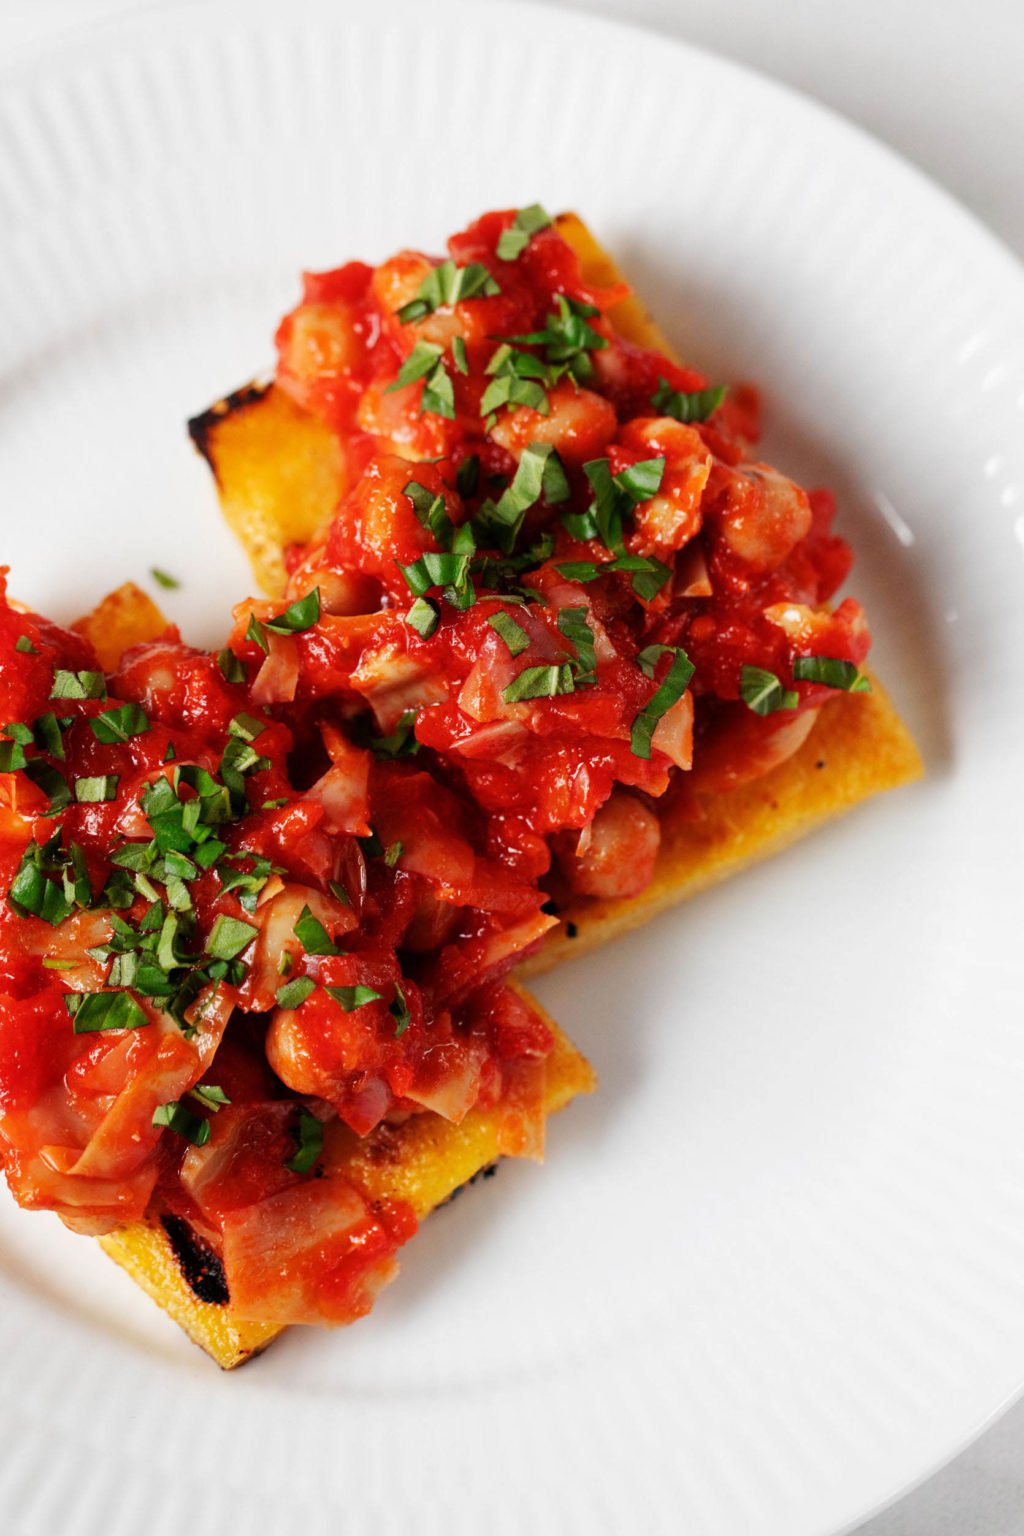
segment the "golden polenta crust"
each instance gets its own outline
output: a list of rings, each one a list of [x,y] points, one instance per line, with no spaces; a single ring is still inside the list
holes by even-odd
[[[133,582],[127,582],[107,595],[91,612],[75,622],[72,627],[89,641],[104,671],[114,671],[123,653],[132,647],[157,638],[168,628],[167,620],[152,599]]]
[[[432,1113],[416,1115],[397,1126],[382,1125],[365,1137],[352,1136],[348,1162],[340,1169],[370,1200],[391,1199],[407,1201],[421,1220],[501,1156],[504,1118],[500,1107],[471,1110],[457,1126]],[[202,1301],[190,1284],[172,1239],[160,1218],[124,1227],[98,1240],[103,1248],[184,1330],[222,1369],[233,1369],[264,1349],[283,1328],[279,1325],[238,1319],[229,1303]],[[544,1113],[549,1116],[567,1105],[576,1095],[592,1091],[597,1080],[588,1062],[533,999],[523,994],[530,1007],[539,1013],[554,1035],[555,1045],[545,1064]]]
[[[817,827],[871,796],[918,778],[923,771],[919,752],[884,690],[874,678],[871,694],[847,694],[825,704],[809,737],[794,755],[761,778],[738,787],[701,798],[695,808],[661,817],[662,841],[652,883],[637,897],[613,900],[578,897],[558,911],[563,925],[549,933],[542,949],[520,968],[520,974],[535,975],[636,928],[661,912],[758,861],[775,854]]]
[[[190,437],[213,471],[224,517],[247,553],[259,585],[269,596],[280,596],[285,586],[284,550],[291,544],[307,542],[330,518],[348,483],[339,439],[325,424],[299,408],[279,386],[252,384],[223,399],[188,423]]]

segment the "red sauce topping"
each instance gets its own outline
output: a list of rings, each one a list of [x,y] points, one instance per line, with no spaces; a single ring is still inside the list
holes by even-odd
[[[474,1106],[504,1106],[508,1151],[537,1150],[549,1029],[503,979],[555,923],[550,897],[635,895],[651,877],[660,839],[659,804],[670,786],[724,787],[762,773],[796,749],[833,688],[856,686],[869,638],[857,603],[822,608],[848,573],[850,551],[831,531],[833,503],[750,458],[758,410],[749,388],[721,398],[700,374],[619,338],[607,313],[626,293],[587,286],[574,253],[550,224],[508,256],[514,213],[491,213],[451,240],[445,265],[415,253],[306,277],[303,300],[278,328],[278,384],[337,433],[351,485],[327,529],[289,554],[290,586],[283,602],[243,602],[220,658],[186,647],[175,633],[129,652],[105,680],[83,638],[2,603],[0,626],[0,885],[0,1139],[8,1182],[22,1205],[55,1209],[74,1229],[95,1233],[154,1212],[182,1216],[222,1258],[234,1306],[266,1321],[346,1321],[366,1310],[416,1221],[408,1206],[374,1200],[347,1173],[341,1148],[386,1122],[429,1112],[457,1122]]]

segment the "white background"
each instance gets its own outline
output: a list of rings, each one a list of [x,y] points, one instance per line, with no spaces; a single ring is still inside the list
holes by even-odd
[[[641,23],[733,57],[789,83],[862,124],[933,176],[993,229],[1020,256],[1024,256],[1024,89],[1024,3],[1020,0],[976,0],[969,6],[934,0],[802,0],[781,6],[777,0],[548,0]],[[1024,1529],[1024,1407],[1022,1403],[954,1463],[913,1494],[863,1528],[858,1536],[1020,1536]],[[68,31],[96,25],[130,9],[145,9],[145,0],[0,0],[0,57],[36,49]]]

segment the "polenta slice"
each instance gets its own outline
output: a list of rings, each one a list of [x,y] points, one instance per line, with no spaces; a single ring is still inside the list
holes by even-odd
[[[233,1313],[220,1261],[179,1218],[154,1216],[150,1221],[129,1226],[100,1239],[101,1247],[224,1369],[233,1369],[263,1349],[283,1330],[277,1325],[242,1319]],[[453,1124],[432,1113],[413,1116],[398,1126],[383,1124],[365,1138],[349,1136],[349,1155],[342,1171],[370,1200],[406,1200],[420,1221],[502,1156],[505,1134],[503,1105],[489,1109],[472,1109],[461,1123]],[[556,1041],[545,1065],[544,1114],[553,1115],[579,1094],[591,1092],[596,1082],[590,1065],[532,998],[529,1006],[544,1018]]]

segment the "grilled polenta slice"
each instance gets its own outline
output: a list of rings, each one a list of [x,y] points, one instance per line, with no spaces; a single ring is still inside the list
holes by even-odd
[[[537,973],[641,924],[658,912],[786,846],[819,825],[870,796],[920,777],[922,766],[918,750],[887,695],[875,679],[872,694],[840,694],[822,709],[815,727],[795,755],[756,782],[698,800],[699,816],[663,813],[663,847],[651,886],[638,897],[615,901],[577,898],[562,909],[563,927],[550,933],[542,950],[524,965],[524,973]],[[326,453],[307,483],[299,473],[303,463],[310,469],[321,435],[337,443],[330,432],[289,402],[284,408],[271,392],[243,391],[199,419],[203,433],[192,432],[215,470],[226,517],[238,531],[257,573],[273,571],[272,595],[281,592],[283,581],[282,547],[305,538],[334,511],[327,488],[341,486],[341,476]],[[579,258],[585,283],[607,289],[625,281],[622,272],[577,215],[559,215],[557,229]],[[613,308],[615,327],[628,341],[674,355],[672,347],[639,299],[633,294]],[[302,422],[302,446],[290,447],[283,424],[294,419]],[[242,530],[236,508],[250,498],[249,520]],[[265,554],[276,540],[276,563]]]
[[[106,1252],[224,1369],[233,1369],[266,1347],[282,1329],[279,1325],[242,1320],[233,1315],[221,1261],[179,1217],[167,1216],[124,1228],[98,1240]],[[503,1117],[501,1105],[488,1109],[473,1108],[457,1126],[432,1113],[416,1114],[398,1126],[383,1124],[365,1138],[351,1136],[347,1166],[338,1169],[371,1200],[393,1199],[407,1201],[421,1220],[501,1157]],[[527,999],[551,1029],[556,1044],[546,1062],[544,1112],[549,1116],[596,1085],[590,1065],[533,999]]]
[[[306,542],[330,517],[347,485],[342,449],[336,435],[316,418],[301,410],[279,386],[251,384],[225,398],[188,423],[190,437],[213,471],[224,516],[247,553],[259,586],[272,597],[283,592],[286,578],[284,551],[290,544]]]
[[[132,647],[157,638],[168,629],[168,622],[154,601],[133,582],[128,582],[107,595],[91,612],[75,622],[72,627],[89,641],[103,669],[108,672],[115,669],[123,653]]]

